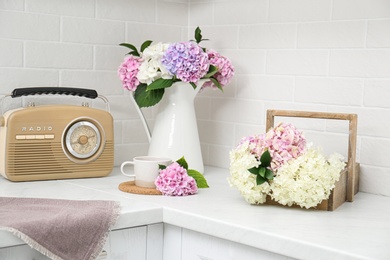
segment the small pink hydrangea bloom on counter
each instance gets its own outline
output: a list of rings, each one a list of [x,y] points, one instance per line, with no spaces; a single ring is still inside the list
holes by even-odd
[[[172,196],[183,196],[195,194],[197,193],[198,189],[195,179],[187,174],[187,170],[181,166],[176,162],[175,162],[164,168],[166,169],[161,170],[159,175],[155,181],[156,189],[160,191],[163,195]]]

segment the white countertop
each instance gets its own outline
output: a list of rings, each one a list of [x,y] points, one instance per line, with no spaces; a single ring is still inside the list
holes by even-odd
[[[197,195],[182,197],[153,196],[132,194],[123,192],[117,188],[120,183],[129,180],[115,168],[112,174],[103,178],[99,178],[16,183],[0,178],[0,196],[68,199],[87,200],[92,199],[121,201],[122,213],[114,229],[130,227],[163,222],[254,247],[287,256],[300,259],[390,259],[390,197],[377,196],[360,192],[356,195],[354,203],[346,202],[335,211],[331,212],[288,208],[276,206],[256,206],[247,204],[236,189],[230,188],[227,182],[228,170],[214,167],[206,167],[205,176],[210,186],[210,189],[200,189]],[[0,231],[0,247],[15,245],[22,242],[7,231]]]

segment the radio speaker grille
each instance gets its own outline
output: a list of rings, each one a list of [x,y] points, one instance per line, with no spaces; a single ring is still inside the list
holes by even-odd
[[[77,164],[69,160],[64,153],[64,152],[60,143],[38,142],[34,142],[34,146],[30,143],[20,144],[22,143],[8,145],[7,162],[7,174],[11,176],[30,175],[42,174],[67,175],[66,178],[74,178],[79,177],[80,174],[87,178],[90,173],[96,173],[96,171],[100,171],[111,172],[113,165],[113,144],[111,141],[107,141],[104,149],[98,160],[85,164]]]

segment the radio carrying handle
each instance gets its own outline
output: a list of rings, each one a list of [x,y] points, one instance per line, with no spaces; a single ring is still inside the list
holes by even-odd
[[[10,95],[7,95],[13,98],[32,95],[55,94],[65,95],[69,95],[83,97],[92,99],[99,98],[103,100],[106,105],[106,108],[108,112],[110,112],[110,108],[109,103],[107,98],[98,94],[96,90],[90,89],[75,88],[63,87],[29,87],[25,88],[18,88],[14,89]]]
[[[91,89],[72,88],[62,87],[31,87],[27,88],[18,88],[13,90],[11,94],[12,98],[31,95],[52,94],[60,94],[78,96],[94,99],[99,96],[98,95],[96,91]]]

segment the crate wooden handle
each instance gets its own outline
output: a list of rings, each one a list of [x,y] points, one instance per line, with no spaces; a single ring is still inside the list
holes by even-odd
[[[347,167],[348,171],[347,180],[347,201],[352,202],[354,199],[354,191],[355,173],[356,169],[355,165],[356,161],[356,150],[357,128],[357,114],[336,113],[324,112],[293,111],[291,110],[267,110],[266,131],[267,131],[274,126],[274,116],[291,117],[296,117],[311,118],[324,119],[345,120],[349,120],[349,131],[348,154],[348,158]]]

